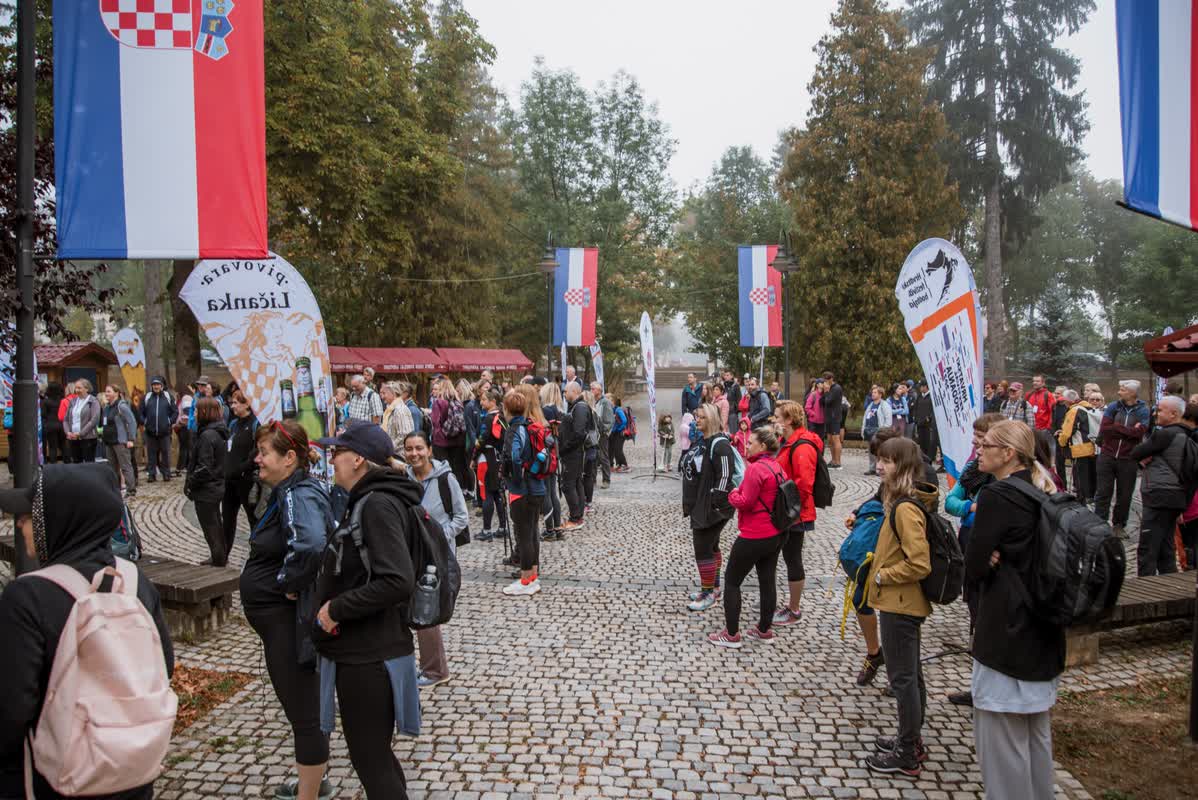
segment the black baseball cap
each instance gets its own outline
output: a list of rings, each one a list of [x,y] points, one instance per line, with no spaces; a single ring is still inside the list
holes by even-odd
[[[340,436],[323,438],[316,441],[321,446],[351,450],[371,462],[381,465],[386,465],[393,455],[393,444],[389,435],[378,424],[371,422],[358,421],[350,423]]]

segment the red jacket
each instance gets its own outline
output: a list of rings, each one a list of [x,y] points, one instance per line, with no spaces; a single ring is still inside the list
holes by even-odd
[[[1045,387],[1030,393],[1025,396],[1026,402],[1034,408],[1034,421],[1036,430],[1053,430],[1052,419],[1052,410],[1056,400],[1055,395]]]
[[[738,526],[740,535],[747,539],[763,539],[781,534],[774,526],[770,517],[779,483],[777,476],[784,475],[771,453],[761,453],[749,458],[741,484],[728,495],[729,502],[738,512]]]
[[[779,454],[779,463],[787,477],[794,481],[800,492],[802,503],[800,522],[814,522],[816,518],[816,511],[813,494],[817,462],[823,452],[823,443],[821,437],[805,428],[801,428],[785,441]],[[797,445],[800,438],[812,442],[814,447]]]

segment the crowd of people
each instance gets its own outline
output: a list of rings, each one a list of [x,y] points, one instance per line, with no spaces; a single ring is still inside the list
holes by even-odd
[[[419,692],[451,678],[439,619],[415,621],[409,608],[454,578],[456,549],[471,541],[505,543],[503,565],[514,569],[503,595],[528,598],[542,592],[540,547],[585,528],[596,493],[627,467],[622,443],[636,434],[635,416],[615,397],[567,372],[561,383],[528,376],[518,382],[433,378],[427,405],[417,403],[411,383],[376,381],[368,371],[334,392],[335,429],[317,442],[292,418],[259,425],[242,392],[201,378],[176,399],[158,377],[135,403],[109,385],[99,401],[84,380],[58,401],[49,390],[43,407],[60,421],[70,465],[48,462],[32,489],[0,491],[0,510],[13,515],[25,545],[43,566],[68,565],[97,589],[135,593],[163,663],[141,677],[160,681],[174,669],[172,647],[155,587],[112,556],[109,540],[139,479],[131,454],[140,428],[147,450],[147,480],[171,480],[171,432],[178,434],[186,485],[214,566],[227,565],[241,513],[252,530],[239,588],[246,619],[262,643],[267,675],[294,734],[295,775],[276,789],[276,799],[328,797],[329,736],[339,719],[353,766],[369,797],[407,797],[405,775],[390,746],[394,732],[415,735],[421,728]],[[894,735],[879,738],[864,765],[874,772],[918,778],[934,744],[923,739],[927,700],[921,645],[923,627],[940,601],[925,592],[941,507],[960,522],[954,531],[966,561],[962,595],[972,630],[970,686],[948,699],[973,708],[975,744],[988,797],[1053,797],[1050,713],[1064,666],[1064,626],[1046,621],[1033,603],[1040,516],[1034,492],[1073,491],[1103,518],[1124,534],[1134,482],[1141,481],[1140,575],[1176,571],[1179,559],[1172,532],[1180,526],[1181,561],[1192,567],[1197,500],[1190,447],[1198,441],[1198,395],[1186,401],[1174,384],[1150,410],[1135,380],[1121,381],[1118,399],[1106,405],[1095,389],[1048,391],[1038,375],[1027,394],[1020,383],[986,384],[986,411],[974,423],[974,450],[943,499],[937,474],[934,406],[926,382],[871,387],[860,418],[878,491],[845,520],[849,538],[871,529],[871,551],[847,586],[865,650],[856,685],[870,686],[883,667],[895,704]],[[850,403],[831,372],[814,381],[800,402],[726,371],[720,380],[687,379],[677,426],[669,412],[655,422],[667,469],[679,469],[698,582],[685,603],[695,613],[722,605],[723,626],[706,637],[711,646],[733,649],[770,642],[803,619],[804,545],[832,491],[828,470],[839,469]],[[70,594],[25,578],[9,583],[0,602],[1,667],[11,678],[0,701],[0,797],[22,794],[25,734],[32,729],[55,676],[55,647],[72,614]],[[742,586],[755,572],[759,598],[756,623],[741,629]],[[38,797],[69,796],[58,777],[33,765]],[[319,445],[333,465],[331,490],[310,472]],[[150,783],[92,795],[128,800],[153,796]],[[482,531],[470,534],[471,505],[482,518]],[[786,596],[779,603],[779,561],[785,568]],[[429,541],[448,555],[438,562],[429,555]],[[731,522],[736,534],[726,548],[720,539]],[[108,465],[90,464],[101,443]]]

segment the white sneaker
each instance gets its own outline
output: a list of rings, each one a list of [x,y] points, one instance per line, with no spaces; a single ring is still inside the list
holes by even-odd
[[[525,584],[522,579],[518,578],[502,590],[505,595],[512,596],[530,596],[537,593],[541,590],[539,579],[535,579],[529,583]]]

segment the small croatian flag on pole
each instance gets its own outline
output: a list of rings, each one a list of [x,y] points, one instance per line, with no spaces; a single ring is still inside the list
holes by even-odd
[[[1196,0],[1117,0],[1116,11],[1125,202],[1133,210],[1198,230],[1198,119],[1198,99],[1194,95],[1194,43],[1198,11]]]
[[[782,346],[782,317],[781,313],[782,291],[781,274],[770,266],[778,250],[778,245],[743,245],[738,247],[739,302],[740,312],[740,343],[742,347]]]
[[[597,284],[598,247],[583,248],[558,248],[556,252],[557,268],[554,281],[554,342],[572,346],[590,346],[596,338]]]

